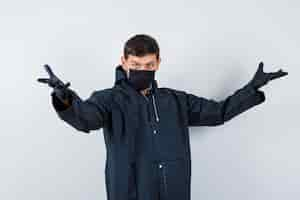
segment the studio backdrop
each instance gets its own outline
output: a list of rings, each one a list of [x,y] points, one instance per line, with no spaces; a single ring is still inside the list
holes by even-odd
[[[254,74],[260,61],[264,62],[264,72],[276,71],[281,68],[289,73],[288,76],[270,83],[262,88],[265,93],[266,101],[242,114],[221,126],[213,127],[194,127],[190,129],[190,135],[192,158],[192,173],[191,196],[193,200],[280,200],[284,199],[293,200],[299,199],[300,172],[299,145],[300,138],[299,109],[300,37],[300,29],[298,25],[300,2],[295,0],[285,1],[234,1],[171,0],[163,1],[119,1],[111,0],[96,1],[92,0],[82,1],[53,0],[46,2],[30,0],[26,1],[2,1],[0,8],[0,48],[1,86],[0,181],[0,199],[11,200],[81,200],[86,199],[93,200],[106,199],[104,171],[106,154],[102,128],[87,134],[78,131],[59,119],[52,106],[50,95],[51,89],[46,85],[39,84],[36,79],[48,76],[42,66],[47,63],[62,80],[71,82],[71,87],[85,100],[93,91],[112,87],[115,76],[115,68],[120,62],[124,43],[127,39],[136,34],[144,33],[153,36],[160,45],[162,61],[156,75],[159,87],[167,87],[186,91],[196,95],[221,101],[248,82]]]

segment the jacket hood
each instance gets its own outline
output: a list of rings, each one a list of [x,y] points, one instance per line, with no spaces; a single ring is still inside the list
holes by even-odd
[[[127,78],[126,73],[122,67],[122,65],[117,65],[115,69],[115,84],[117,84],[122,80],[127,80]]]
[[[115,85],[118,84],[123,81],[127,83],[128,83],[127,75],[125,70],[123,69],[121,64],[120,64],[116,66],[115,71],[115,81],[114,83]],[[153,92],[155,92],[158,86],[157,84],[157,80],[154,80],[151,85],[153,90]]]

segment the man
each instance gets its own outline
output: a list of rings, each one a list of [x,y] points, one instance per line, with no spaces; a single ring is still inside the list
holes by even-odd
[[[115,81],[113,87],[94,91],[88,99],[82,100],[75,91],[69,88],[70,83],[65,84],[56,77],[48,65],[44,65],[51,78],[48,79],[40,78],[39,82],[46,83],[53,88],[51,95],[54,108],[59,117],[73,127],[85,133],[102,128],[107,152],[106,158],[105,177],[107,196],[107,200],[190,200],[191,178],[191,159],[190,155],[189,126],[216,126],[222,124],[243,112],[265,101],[264,92],[258,89],[273,79],[287,75],[287,72],[280,71],[269,73],[263,72],[263,63],[261,62],[253,78],[244,86],[228,97],[221,101],[200,97],[187,92],[175,89],[159,87],[154,74],[159,68],[160,60],[159,47],[155,39],[148,35],[138,34],[129,39],[124,45],[124,54],[121,58],[121,63],[115,69]]]

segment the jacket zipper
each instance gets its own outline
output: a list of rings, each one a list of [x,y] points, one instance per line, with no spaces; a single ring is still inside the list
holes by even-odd
[[[162,179],[163,177],[163,182],[164,190],[166,198],[167,198],[167,192],[168,194],[167,189],[167,181],[166,177],[167,179],[166,174],[166,168],[165,170],[166,164],[165,166],[162,162],[161,164],[162,176],[163,176]]]
[[[155,98],[153,94],[151,94],[153,101],[152,101],[154,109],[156,121],[159,122],[159,118],[156,104]],[[143,98],[144,97],[148,102],[149,100],[146,96],[142,94]]]

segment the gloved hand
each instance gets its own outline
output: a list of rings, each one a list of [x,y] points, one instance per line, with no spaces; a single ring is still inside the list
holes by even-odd
[[[70,86],[70,82],[68,82],[65,84],[53,73],[49,65],[45,64],[44,67],[47,73],[49,74],[50,78],[38,78],[37,81],[39,82],[48,84],[53,90],[51,94],[52,96],[54,95],[60,100],[63,102],[66,102],[70,94],[68,90],[66,89]]]
[[[273,72],[265,73],[263,70],[263,62],[260,62],[257,70],[254,76],[248,84],[252,85],[255,89],[257,89],[268,83],[269,81],[274,79],[279,78],[288,74],[287,72],[282,71],[282,69],[278,70],[277,72]]]

